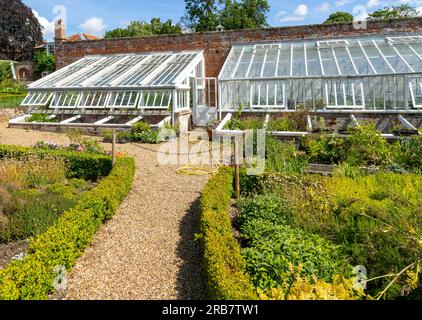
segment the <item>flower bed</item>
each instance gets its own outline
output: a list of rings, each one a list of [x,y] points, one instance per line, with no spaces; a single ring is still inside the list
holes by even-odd
[[[99,177],[110,173],[92,190],[85,193],[74,207],[63,214],[56,223],[43,234],[32,240],[30,244],[27,257],[21,261],[15,261],[4,270],[0,271],[0,300],[35,299],[47,299],[49,294],[54,291],[54,281],[57,277],[57,269],[63,268],[70,270],[84,250],[91,242],[94,235],[103,222],[113,216],[119,205],[127,195],[131,188],[135,170],[134,158],[119,158],[115,167],[110,171],[110,158],[103,156],[88,155],[69,152],[44,151],[42,152],[24,148],[0,146],[0,154],[3,158],[6,154],[20,158],[29,154],[35,154],[42,157],[48,154],[56,156],[71,164],[71,175],[81,173],[88,177]]]

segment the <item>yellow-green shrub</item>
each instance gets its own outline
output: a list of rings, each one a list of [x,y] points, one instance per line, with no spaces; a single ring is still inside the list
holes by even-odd
[[[9,300],[26,299],[41,300],[46,299],[53,290],[53,281],[56,275],[53,270],[58,266],[64,266],[68,271],[72,268],[77,259],[91,242],[93,237],[100,226],[105,220],[113,216],[119,204],[130,191],[135,170],[134,158],[120,158],[110,174],[100,182],[96,188],[84,194],[76,206],[62,215],[56,224],[50,228],[43,234],[35,238],[30,244],[27,257],[22,261],[15,261],[6,268],[0,272],[0,300]]]
[[[250,281],[245,272],[245,262],[240,253],[240,245],[233,236],[231,222],[228,213],[228,209],[233,191],[233,173],[231,168],[223,167],[216,176],[211,179],[205,188],[201,200],[201,227],[204,245],[204,254],[206,278],[209,294],[209,298],[219,300],[250,300],[258,298]]]

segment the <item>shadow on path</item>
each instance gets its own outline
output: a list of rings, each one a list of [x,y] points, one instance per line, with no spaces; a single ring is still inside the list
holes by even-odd
[[[179,230],[181,238],[177,248],[177,256],[183,261],[179,272],[177,276],[177,285],[178,299],[183,300],[206,300],[207,296],[205,283],[203,275],[202,265],[203,249],[200,240],[195,241],[194,237],[196,233],[200,232],[199,196],[192,205],[187,213],[181,222]]]

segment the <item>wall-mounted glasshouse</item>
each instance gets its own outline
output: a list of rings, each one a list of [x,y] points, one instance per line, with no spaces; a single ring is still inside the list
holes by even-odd
[[[169,52],[164,53],[133,54],[98,56],[88,56],[34,83],[29,86],[29,94],[21,105],[31,107],[31,112],[39,112],[41,108],[44,113],[51,114],[50,119],[56,119],[55,125],[123,126],[130,126],[139,121],[145,116],[150,115],[172,116],[173,121],[176,113],[191,109],[191,78],[204,78],[204,58],[202,52]],[[15,124],[25,122],[27,115],[11,121]]]
[[[243,105],[245,111],[275,112],[295,110],[301,106],[316,111],[321,110],[326,112],[357,111],[383,112],[388,111],[413,111],[422,109],[422,35],[411,36],[389,37],[382,36],[372,37],[357,37],[344,39],[301,41],[251,45],[237,45],[233,47],[219,77],[220,105],[220,112],[231,112]]]

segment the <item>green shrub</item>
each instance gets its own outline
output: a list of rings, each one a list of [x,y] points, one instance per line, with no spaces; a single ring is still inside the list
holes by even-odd
[[[285,173],[289,172],[300,173],[304,173],[308,166],[308,162],[299,151],[294,142],[282,142],[270,136],[268,136],[266,140],[266,170],[269,172]]]
[[[285,204],[282,198],[272,194],[265,194],[261,195],[257,195],[249,198],[245,197],[240,200],[237,205],[239,209],[240,213],[240,217],[239,221],[243,222],[251,220],[261,219],[266,221],[270,223],[281,223],[285,222],[283,211],[285,210]]]
[[[245,272],[245,262],[240,253],[240,246],[233,236],[231,223],[228,213],[228,209],[233,191],[233,173],[231,168],[226,167],[221,169],[217,175],[210,180],[204,189],[201,199],[200,207],[201,213],[201,227],[204,246],[204,259],[206,276],[209,298],[219,300],[246,300],[257,299],[256,294]]]
[[[48,114],[33,114],[25,121],[30,122],[45,123],[54,122],[54,119],[50,119]]]
[[[386,139],[383,138],[381,134],[376,128],[374,124],[371,124],[363,126],[357,126],[350,130],[350,135],[347,139],[348,146],[347,155],[347,160],[349,164],[358,166],[363,165],[388,165],[392,163],[392,156],[389,144]]]
[[[302,147],[306,152],[307,157],[310,163],[336,164],[346,159],[347,150],[345,140],[339,137],[331,136],[320,134],[318,135],[310,135],[302,139]]]
[[[21,159],[26,159],[30,157],[36,157],[41,158],[50,157],[64,160],[67,168],[67,178],[80,178],[87,180],[95,181],[102,177],[106,176],[110,172],[112,163],[111,158],[107,156],[87,153],[83,153],[59,150],[52,150],[36,149],[24,147],[14,146],[0,145],[0,159],[8,158]]]
[[[397,273],[412,263],[421,259],[422,252],[420,238],[421,222],[420,215],[422,204],[422,179],[420,175],[407,175],[381,172],[373,175],[362,175],[359,179],[342,176],[329,177],[313,176],[287,175],[267,176],[264,191],[268,189],[280,196],[285,204],[285,208],[282,212],[289,225],[299,228],[310,234],[316,234],[343,247],[344,252],[349,256],[353,265],[363,265],[368,269],[368,278],[373,278]],[[368,293],[374,296],[386,287],[392,279],[385,277],[368,283]],[[387,298],[398,298],[407,281],[402,277],[388,289]]]
[[[248,246],[241,251],[247,263],[247,270],[255,286],[261,289],[268,290],[274,288],[279,288],[285,290],[286,295],[295,281],[291,276],[291,268],[296,271],[300,268],[302,277],[309,280],[314,276],[327,282],[332,282],[334,275],[351,276],[352,268],[347,262],[345,256],[338,247],[332,244],[328,241],[316,235],[308,234],[298,229],[282,224],[274,224],[274,222],[259,218],[245,221],[242,226],[242,233],[248,241]]]
[[[132,129],[132,133],[133,135],[138,134],[143,134],[143,133],[152,131],[150,124],[146,122],[142,121],[140,121],[133,125]]]
[[[409,171],[416,173],[422,174],[422,136],[415,136],[408,139],[403,139],[398,145],[395,154],[395,163],[401,167]]]
[[[35,238],[30,244],[27,257],[22,261],[14,261],[5,269],[0,271],[0,300],[15,300],[19,299],[26,300],[42,300],[47,299],[48,295],[53,292],[53,281],[55,277],[54,269],[58,266],[64,266],[68,271],[72,268],[77,259],[91,242],[95,233],[104,221],[113,216],[118,206],[129,192],[131,188],[135,170],[134,158],[119,158],[116,165],[107,177],[102,180],[96,188],[84,194],[75,207],[62,215],[55,225],[51,227],[43,234]]]

